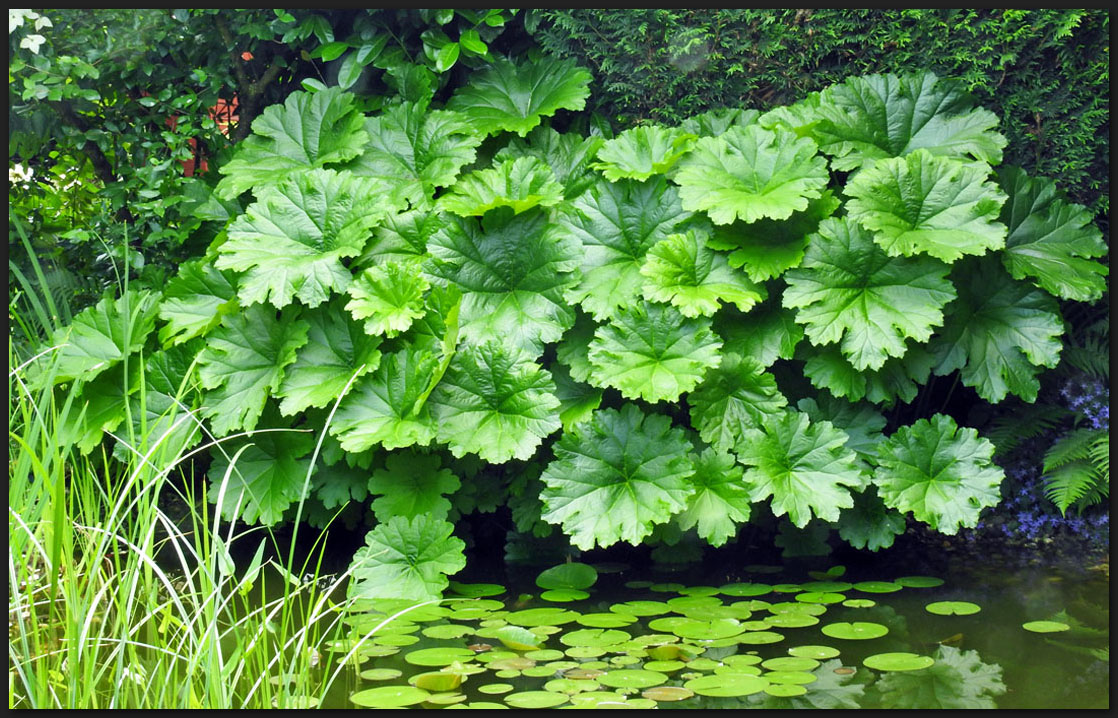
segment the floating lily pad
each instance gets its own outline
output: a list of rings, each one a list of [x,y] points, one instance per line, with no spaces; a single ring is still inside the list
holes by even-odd
[[[795,593],[804,590],[800,584],[786,583],[772,585],[773,592],[780,593]]]
[[[411,676],[408,680],[409,683],[418,688],[433,692],[444,692],[457,690],[464,680],[461,674],[437,671],[421,673]]]
[[[702,640],[715,640],[738,635],[744,631],[739,622],[733,619],[720,619],[712,621],[703,621],[685,618],[683,622],[679,622],[670,631],[683,638]]]
[[[614,612],[601,612],[597,613],[589,613],[580,615],[575,621],[580,625],[593,628],[619,628],[633,623],[637,621],[637,617],[633,615]]]
[[[517,651],[529,651],[537,649],[542,641],[541,637],[523,627],[511,625],[505,625],[496,629],[486,636],[498,639],[505,647]]]
[[[704,676],[687,681],[683,686],[699,695],[718,697],[737,697],[749,695],[761,692],[770,684],[768,680],[758,676],[747,674],[721,674],[719,675]]]
[[[673,686],[657,686],[643,690],[640,696],[658,702],[671,702],[685,700],[694,696],[696,694],[691,690],[683,687]]]
[[[642,689],[662,684],[668,681],[668,675],[654,671],[637,669],[622,669],[609,671],[597,679],[600,684],[614,688],[627,689]]]
[[[511,612],[504,618],[510,624],[528,627],[539,626],[558,626],[573,622],[578,618],[579,614],[573,611],[556,607],[543,607]]]
[[[593,658],[606,654],[606,648],[599,646],[576,646],[567,649],[565,653],[568,657],[581,659],[586,658]]]
[[[840,650],[834,647],[819,645],[803,645],[787,649],[790,656],[811,658],[819,660],[823,660],[835,657],[840,654]]]
[[[857,599],[848,599],[842,602],[843,607],[856,608],[868,608],[876,605],[876,601],[869,599],[864,599],[861,598]]]
[[[755,665],[749,665],[733,666],[724,664],[715,668],[713,672],[718,675],[728,673],[734,673],[756,675],[761,675],[762,671],[761,668]]]
[[[621,667],[629,665],[637,664],[641,662],[641,658],[637,656],[624,654],[626,655],[617,655],[610,658],[608,663],[612,666]]]
[[[741,627],[746,631],[764,631],[771,627],[766,618],[765,620],[754,620],[741,622]]]
[[[502,669],[494,672],[495,677],[503,679],[510,679],[519,677],[523,674],[520,670],[514,669]]]
[[[865,581],[854,584],[853,589],[868,593],[890,593],[898,591],[904,587],[900,584],[895,582],[877,581]]]
[[[982,608],[978,605],[970,602],[962,601],[940,601],[931,603],[924,606],[928,612],[937,615],[947,616],[954,615],[963,616],[978,613]]]
[[[551,692],[569,694],[574,694],[597,689],[599,684],[595,681],[591,680],[576,680],[565,678],[557,678],[549,681],[544,684],[544,690]]]
[[[447,705],[458,704],[466,701],[467,697],[462,693],[445,692],[443,693],[435,693],[425,700],[423,704],[432,705]]]
[[[688,667],[693,670],[702,671],[712,671],[722,665],[719,661],[714,660],[710,658],[703,657],[694,659],[688,663]]]
[[[525,691],[517,693],[507,694],[504,699],[507,704],[516,708],[535,709],[550,708],[568,702],[568,697],[564,694],[542,691]]]
[[[521,657],[516,652],[505,650],[493,650],[477,655],[476,660],[487,665],[494,662],[512,658],[516,658]]]
[[[725,666],[738,667],[754,666],[761,663],[763,659],[759,655],[747,653],[745,654],[736,654],[724,657],[722,661]]]
[[[585,589],[594,585],[598,577],[598,573],[596,569],[589,565],[577,562],[568,562],[548,569],[540,573],[535,580],[537,586],[544,589]]]
[[[713,607],[722,607],[722,601],[713,595],[706,595],[702,596],[682,596],[670,599],[666,602],[673,611],[679,612],[689,610],[701,610]]]
[[[936,577],[922,576],[906,576],[895,579],[893,582],[907,588],[931,588],[940,586],[944,584],[944,580]]]
[[[634,581],[629,581],[624,584],[625,588],[636,589],[643,589],[648,588],[653,585],[653,581],[641,580],[632,580]]]
[[[797,601],[789,602],[776,603],[769,606],[768,610],[773,614],[788,613],[794,613],[802,615],[807,615],[818,616],[826,613],[826,608],[824,605]]]
[[[287,697],[283,707],[286,709],[307,710],[316,708],[320,702],[318,698],[314,696],[295,695]],[[273,706],[278,707],[277,699],[273,699]]]
[[[791,612],[776,614],[766,618],[763,623],[766,627],[781,628],[797,628],[817,625],[821,620],[815,616],[806,614]]]
[[[491,702],[481,701],[473,701],[475,702],[464,703],[460,703],[448,706],[447,709],[477,709],[481,710],[488,709],[508,709],[508,706]]]
[[[393,668],[373,668],[361,671],[359,675],[362,679],[375,681],[388,680],[400,677],[402,673],[401,671]]]
[[[907,671],[918,670],[932,666],[936,661],[931,657],[905,652],[889,652],[869,656],[863,661],[864,665],[875,670],[886,671]]]
[[[666,644],[664,645],[652,646],[646,649],[647,655],[654,660],[671,661],[677,660],[682,656],[689,655],[684,646],[677,644]]]
[[[747,645],[764,645],[778,642],[784,639],[783,635],[775,632],[765,631],[756,631],[741,634],[738,638],[739,643]]]
[[[671,610],[667,603],[659,601],[641,600],[636,600],[612,605],[609,610],[612,612],[640,617],[663,615],[670,612]]]
[[[774,684],[787,684],[804,685],[817,681],[817,676],[810,672],[786,670],[788,671],[772,671],[764,673],[761,677]]]
[[[829,568],[824,571],[808,571],[808,575],[819,580],[824,580],[841,577],[846,574],[846,567],[842,565],[837,565]]]
[[[436,647],[415,650],[405,654],[404,660],[412,665],[427,666],[446,666],[458,661],[467,661],[475,658],[475,653],[468,648],[450,647]]]
[[[889,631],[887,627],[881,624],[869,622],[837,622],[823,626],[821,632],[828,637],[851,640],[865,640],[877,638],[886,635]]]
[[[762,662],[761,666],[770,671],[810,671],[819,666],[820,662],[814,658],[795,656],[788,656],[786,657],[778,657],[769,659]]]
[[[549,661],[554,661],[562,659],[564,655],[561,651],[553,649],[539,649],[524,653],[524,657],[540,662]]]
[[[639,707],[629,705],[629,700],[625,694],[614,691],[590,691],[570,696],[571,707],[584,708],[604,707],[617,708]]]
[[[719,588],[719,592],[725,595],[737,597],[747,597],[764,595],[772,592],[772,585],[761,583],[731,583],[723,585]]]
[[[1022,626],[1025,630],[1038,633],[1049,633],[1060,632],[1070,630],[1070,626],[1065,623],[1054,621],[1044,620],[1025,622]]]
[[[552,602],[570,602],[582,600],[588,598],[590,594],[584,590],[576,589],[553,589],[544,591],[540,595],[540,599]]]
[[[648,622],[648,627],[654,631],[675,633],[675,627],[693,620],[686,617],[678,616],[668,616],[654,619]]]
[[[600,669],[593,669],[589,667],[589,661],[581,667],[568,669],[563,671],[563,677],[575,680],[594,680],[603,675],[605,671]]]
[[[385,657],[394,655],[400,651],[400,648],[395,646],[377,645],[370,643],[366,643],[358,649],[359,655],[363,658],[368,658]]]
[[[351,702],[358,706],[370,708],[399,708],[422,703],[431,695],[428,691],[414,686],[400,686],[396,685],[366,689],[353,694],[349,698]]]
[[[687,663],[677,660],[653,660],[645,663],[643,667],[647,670],[663,673],[672,673],[686,667]]]
[[[795,596],[795,600],[805,603],[824,604],[833,604],[842,602],[846,598],[844,594],[829,592],[819,592],[813,591],[800,593]]]
[[[540,678],[543,677],[551,677],[555,674],[555,670],[553,668],[546,666],[540,666],[536,665],[525,669],[521,672],[524,676]]]
[[[631,638],[631,634],[617,629],[607,629],[589,628],[572,631],[559,637],[559,641],[565,645],[573,647],[602,647],[616,645]]]
[[[424,628],[421,632],[424,636],[434,639],[443,640],[459,638],[471,633],[472,631],[469,627],[457,624],[441,624]]]
[[[448,585],[448,590],[456,595],[473,598],[500,595],[506,592],[507,589],[503,586],[497,584],[487,583],[477,583],[467,584],[461,583],[451,580]]]
[[[807,694],[807,689],[804,685],[791,683],[778,683],[769,685],[764,688],[765,693],[774,697],[787,698],[801,696]]]
[[[713,596],[719,592],[718,588],[710,586],[693,586],[691,587],[685,587],[677,592],[684,596],[693,596],[697,597],[702,596]]]
[[[372,639],[374,644],[379,645],[399,647],[405,647],[418,642],[421,639],[417,636],[406,634],[398,634],[391,633],[377,636]]]

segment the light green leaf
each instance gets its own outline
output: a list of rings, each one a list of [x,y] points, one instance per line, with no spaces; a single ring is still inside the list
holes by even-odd
[[[88,381],[143,347],[145,340],[154,328],[159,305],[159,296],[146,290],[129,289],[126,293],[115,299],[104,297],[94,306],[86,308],[75,316],[70,326],[60,328],[50,337],[51,346],[60,346],[53,380],[57,383],[78,379]]]
[[[561,363],[556,363],[550,369],[556,388],[555,396],[560,401],[559,417],[564,430],[569,430],[572,426],[590,418],[592,414],[601,404],[603,390],[576,381],[572,378],[569,369]]]
[[[871,166],[878,160],[903,156],[922,149],[935,155],[968,160],[973,159],[992,165],[1000,164],[1006,139],[996,131],[999,122],[997,116],[985,109],[974,107],[974,100],[962,90],[959,82],[937,78],[936,74],[925,72],[899,76],[890,74],[852,77],[819,93],[810,132],[825,153],[833,156],[832,165],[836,170],[844,171]]]
[[[921,419],[910,426],[902,427],[878,447],[878,467],[872,478],[885,505],[903,512],[912,512],[914,517],[940,532],[952,535],[961,527],[975,527],[983,508],[996,505],[1000,499],[999,487],[1004,477],[1003,470],[992,462],[994,444],[980,437],[974,429],[958,427],[952,417],[936,414],[930,419]]]
[[[421,515],[440,520],[446,519],[452,504],[443,494],[452,494],[460,488],[461,482],[449,469],[440,468],[441,462],[438,455],[430,455],[409,450],[390,454],[385,460],[385,468],[373,472],[367,486],[369,493],[379,495],[372,503],[372,509],[378,521],[384,523],[396,515],[410,519]]]
[[[656,415],[645,416],[635,405],[625,404],[620,411],[609,409],[596,412],[591,420],[577,425],[563,435],[554,448],[556,458],[547,467],[541,477],[545,487],[540,495],[545,507],[543,518],[552,524],[560,524],[575,546],[587,551],[596,545],[605,547],[622,540],[635,545],[651,533],[655,524],[662,524],[684,509],[692,489],[687,480],[695,470],[688,456],[689,444],[682,430],[673,428],[668,417]]]
[[[812,424],[806,414],[790,411],[781,416],[765,419],[764,432],[753,430],[736,448],[740,461],[750,468],[745,472],[745,481],[752,501],[760,501],[771,496],[771,508],[775,517],[787,515],[794,525],[802,529],[814,517],[829,521],[837,521],[841,508],[851,508],[854,502],[849,489],[860,490],[867,484],[867,477],[860,472],[856,455],[845,446],[848,436],[827,421]]]
[[[511,207],[514,213],[519,213],[537,206],[551,207],[563,200],[563,188],[556,180],[550,167],[541,160],[530,156],[503,161],[494,168],[475,171],[461,177],[448,193],[439,198],[438,205],[440,209],[462,216],[480,216],[497,207]]]
[[[689,229],[686,233],[669,235],[651,248],[640,271],[645,278],[643,292],[646,299],[659,302],[670,302],[686,317],[711,316],[720,308],[722,302],[735,304],[741,311],[746,311],[766,296],[764,289],[730,267],[725,258],[707,247],[705,234]]]
[[[678,192],[662,178],[658,177],[644,183],[625,180],[614,183],[600,181],[573,202],[574,214],[560,217],[560,232],[575,239],[582,244],[581,282],[567,291],[567,300],[579,303],[598,320],[607,318],[620,307],[630,306],[639,300],[644,282],[640,269],[650,248],[676,230],[678,224],[691,216],[680,207]]]
[[[454,283],[462,290],[461,331],[465,341],[477,344],[493,339],[540,354],[544,344],[555,342],[574,321],[574,313],[563,299],[563,291],[577,282],[577,244],[557,232],[541,208],[515,215],[511,209],[505,208],[491,212],[481,219],[452,217],[446,226],[431,238],[429,249],[434,260],[431,272],[434,276]]]
[[[464,113],[480,131],[492,135],[502,131],[513,131],[523,137],[540,123],[541,118],[554,115],[559,109],[582,110],[589,94],[590,73],[576,66],[573,60],[542,59],[520,63],[498,57],[483,70],[471,76],[469,84],[457,91],[447,104],[447,109]]]
[[[676,128],[668,128],[657,125],[644,125],[625,130],[614,138],[604,142],[597,154],[597,160],[590,166],[602,172],[609,181],[614,182],[624,178],[644,181],[654,175],[667,173],[691,148],[696,136]]]
[[[87,454],[101,444],[105,432],[114,432],[126,418],[126,406],[137,391],[142,380],[138,359],[134,358],[127,374],[124,363],[115,364],[81,386],[80,394],[71,410],[77,415],[68,416],[55,432],[55,436],[62,446],[75,445],[82,454]]]
[[[475,129],[468,117],[457,113],[440,110],[429,111],[426,101],[392,106],[379,115],[368,119],[363,126],[370,139],[362,154],[344,167],[358,175],[379,179],[394,189],[391,193],[416,206],[431,198],[437,188],[452,186],[462,167],[474,161],[477,147],[485,137]]]
[[[201,415],[211,419],[211,429],[216,436],[222,436],[239,429],[251,430],[255,428],[268,397],[274,394],[281,386],[285,368],[296,360],[296,351],[307,342],[310,325],[305,321],[295,319],[288,311],[278,320],[274,310],[257,303],[242,312],[225,316],[220,326],[211,333],[206,347],[199,359],[199,375],[206,392]]]
[[[386,449],[402,448],[413,445],[426,445],[435,439],[435,426],[426,403],[415,411],[416,402],[427,389],[432,374],[438,366],[438,360],[431,352],[406,346],[399,351],[384,355],[377,369],[359,380],[340,404],[329,432],[339,439],[342,448],[349,452],[360,452],[380,444]]]
[[[783,295],[783,306],[797,310],[796,321],[804,325],[807,336],[816,346],[839,342],[843,354],[857,370],[880,369],[888,358],[903,356],[907,340],[924,343],[943,320],[942,308],[956,295],[953,286],[946,278],[949,266],[930,257],[891,258],[874,243],[872,235],[861,227],[845,219],[827,219],[821,223],[817,234],[812,235],[801,267],[786,272],[787,286]]]
[[[364,118],[354,105],[355,96],[338,88],[329,88],[313,93],[299,91],[289,94],[283,105],[268,106],[252,123],[253,134],[240,143],[232,159],[219,168],[224,176],[215,190],[219,197],[231,200],[250,188],[254,190],[276,185],[292,174],[350,160],[360,154],[368,136],[362,128]]]
[[[351,299],[344,307],[357,320],[364,320],[364,330],[366,334],[393,337],[409,328],[415,320],[426,314],[423,298],[430,285],[421,273],[419,261],[388,261],[383,264],[368,268],[358,275],[347,291]]]
[[[690,480],[696,490],[688,499],[686,509],[675,517],[675,521],[683,531],[695,527],[698,535],[714,547],[721,546],[737,534],[739,524],[747,521],[750,514],[750,500],[743,478],[743,468],[737,465],[730,454],[708,448],[694,458],[695,471]]]
[[[336,400],[351,378],[373,372],[380,363],[380,338],[367,335],[354,323],[347,320],[338,300],[314,310],[304,313],[302,319],[308,324],[307,342],[297,353],[295,362],[286,368],[282,383],[276,395],[282,398],[279,409],[285,416],[303,411],[309,407],[326,407]]]
[[[194,337],[207,333],[220,322],[222,316],[238,308],[234,275],[217,269],[203,260],[196,260],[182,264],[178,274],[165,285],[159,309],[159,317],[167,323],[159,330],[159,340],[164,346],[180,344]]]
[[[209,500],[216,505],[226,521],[238,520],[270,526],[282,522],[285,510],[302,498],[310,464],[309,455],[314,447],[314,437],[308,432],[270,431],[257,433],[250,438],[238,439],[221,444],[223,451],[212,451],[214,458],[208,474],[210,483]],[[247,446],[230,468],[230,461],[244,445]],[[219,489],[228,471],[229,476],[223,495]]]
[[[360,258],[353,263],[358,266],[364,266],[394,261],[402,262],[418,258],[426,257],[428,240],[447,223],[443,214],[433,212],[426,208],[410,210],[386,217],[379,226],[375,228],[372,240],[368,242]]]
[[[260,200],[248,207],[246,213],[230,224],[227,241],[220,245],[216,268],[247,272],[239,281],[239,297],[242,306],[267,301],[281,309],[296,298],[311,308],[321,304],[335,291],[345,291],[352,277],[341,259],[359,254],[371,234],[371,228],[394,209],[386,203],[382,186],[377,182],[330,170],[314,170],[295,175],[278,187],[259,191]]]
[[[751,430],[760,429],[767,418],[783,416],[787,401],[778,389],[775,380],[756,359],[726,352],[719,367],[708,372],[702,384],[688,395],[692,425],[698,430],[702,439],[723,451],[735,449]]]
[[[1020,168],[1007,167],[998,172],[999,185],[1010,197],[1002,209],[1000,220],[1010,229],[1002,259],[1006,268],[1015,279],[1027,279],[1054,296],[1077,301],[1095,301],[1105,293],[1108,266],[1092,258],[1105,256],[1108,250],[1090,212],[1084,206],[1067,202],[1052,181],[1042,178],[1032,179]]]
[[[779,128],[771,132],[757,125],[731,127],[717,138],[700,138],[693,150],[681,163],[674,180],[679,185],[683,208],[692,211],[705,210],[715,224],[731,224],[736,218],[748,223],[764,218],[786,219],[795,212],[807,210],[810,199],[818,198],[829,180],[825,159],[819,156],[814,141]]]
[[[619,389],[626,398],[639,398],[652,402],[664,400],[675,401],[699,383],[708,369],[718,366],[721,357],[718,352],[721,342],[710,329],[710,320],[704,318],[688,319],[669,306],[644,302],[619,311],[610,322],[599,327],[589,347],[589,360],[594,370],[590,379],[595,385]]]
[[[410,519],[398,515],[377,526],[366,535],[366,545],[356,552],[350,567],[352,579],[347,592],[350,598],[401,598],[415,601],[438,600],[449,583],[448,577],[465,568],[464,542],[452,535],[453,525],[443,520],[421,515]]]
[[[430,406],[436,421],[438,440],[447,444],[457,458],[471,451],[490,463],[503,463],[513,458],[524,460],[530,458],[544,438],[560,428],[560,423],[556,416],[559,405],[551,375],[531,360],[529,353],[496,341],[491,341],[478,346],[463,346],[457,351],[446,373],[431,395]]]
[[[739,126],[743,127],[757,122],[759,115],[758,110],[734,108],[719,108],[695,115],[683,121],[679,126],[682,131],[701,137],[716,137],[723,134],[732,127]]]
[[[960,266],[954,278],[959,297],[947,307],[944,327],[929,345],[936,359],[935,373],[940,376],[959,369],[963,383],[976,389],[982,398],[995,403],[1012,393],[1031,403],[1036,399],[1039,383],[1036,377],[1043,367],[1053,368],[1057,365],[1062,346],[1059,340],[1064,328],[1056,301],[1050,296],[1026,283],[1013,280],[993,257]]]
[[[590,168],[590,163],[604,141],[600,136],[583,137],[576,133],[561,134],[550,127],[540,126],[535,129],[524,139],[517,137],[494,155],[494,162],[502,162],[527,155],[538,158],[550,166],[557,180],[563,185],[565,198],[570,199],[577,197],[599,178]]]
[[[979,255],[1005,247],[1007,227],[996,220],[1007,197],[995,183],[988,181],[990,169],[984,164],[968,164],[952,159],[934,156],[926,150],[918,150],[901,158],[879,160],[873,167],[860,171],[849,180],[843,192],[851,199],[845,204],[849,217],[874,233],[874,241],[891,256],[927,254],[950,263],[965,255]]]
[[[883,440],[882,431],[886,424],[886,419],[871,406],[852,402],[836,398],[826,393],[820,393],[814,398],[802,398],[795,404],[798,410],[808,415],[812,422],[828,421],[848,435],[846,446],[854,451],[865,461],[875,461],[877,445]]]

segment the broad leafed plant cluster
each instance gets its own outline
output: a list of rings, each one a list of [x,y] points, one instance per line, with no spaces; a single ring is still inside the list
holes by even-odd
[[[1004,141],[995,118],[949,81],[930,74],[858,76],[773,111],[735,110],[700,114],[675,127],[648,125],[609,135],[556,131],[547,118],[585,107],[590,75],[567,60],[497,61],[439,106],[428,86],[411,87],[369,116],[339,87],[297,93],[258,116],[198,217],[224,227],[204,256],[185,264],[161,291],[131,289],[80,314],[53,342],[62,346],[58,382],[81,381],[88,410],[70,440],[88,452],[108,433],[149,437],[142,450],[179,452],[211,436],[228,439],[212,452],[210,496],[227,519],[271,525],[301,517],[322,524],[345,504],[366,506],[373,528],[355,558],[353,591],[363,595],[435,596],[464,564],[462,541],[452,535],[457,516],[507,505],[519,532],[542,537],[558,529],[580,550],[653,540],[665,526],[694,533],[715,547],[732,540],[761,503],[799,528],[821,519],[855,547],[884,548],[904,529],[906,513],[944,534],[975,525],[983,508],[998,504],[1003,471],[992,461],[994,445],[946,414],[933,414],[885,435],[883,409],[910,402],[932,376],[954,375],[987,402],[1037,398],[1039,373],[1058,364],[1064,327],[1057,299],[1090,302],[1105,292],[1105,244],[1085,208],[1067,202],[1051,182],[1001,164]],[[793,366],[814,390],[806,396],[781,389],[772,366]]]

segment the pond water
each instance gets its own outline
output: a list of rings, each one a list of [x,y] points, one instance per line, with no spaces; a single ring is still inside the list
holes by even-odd
[[[991,708],[1080,709],[1109,707],[1109,572],[1012,562],[999,558],[927,561],[906,554],[883,552],[865,562],[836,556],[771,564],[701,566],[673,572],[604,564],[583,599],[576,589],[549,594],[534,584],[539,569],[510,569],[495,582],[493,569],[473,581],[460,577],[446,594],[467,596],[405,614],[374,633],[356,650],[357,662],[334,686],[324,707],[498,708],[607,707],[708,709],[725,708]],[[347,618],[356,641],[403,604],[389,600]],[[355,644],[343,641],[335,657]]]

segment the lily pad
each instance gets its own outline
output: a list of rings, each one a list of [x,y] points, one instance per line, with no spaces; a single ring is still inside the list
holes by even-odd
[[[460,638],[473,632],[469,627],[457,624],[441,624],[424,628],[421,632],[424,636],[434,639],[443,640]]]
[[[540,599],[552,602],[570,602],[582,600],[588,598],[590,594],[584,590],[576,589],[552,589],[541,592]]]
[[[568,702],[568,697],[564,694],[542,691],[525,691],[506,695],[504,701],[509,705],[516,708],[535,709],[550,708]]]
[[[356,705],[368,708],[399,708],[422,703],[431,695],[429,691],[413,686],[396,686],[385,686],[362,690],[349,696],[350,701]]]
[[[761,583],[731,583],[723,585],[719,588],[719,592],[725,595],[736,597],[747,597],[764,595],[772,592],[772,585]]]
[[[877,638],[885,635],[890,631],[887,627],[881,624],[869,622],[837,622],[823,626],[821,632],[828,637],[851,640],[865,640]]]
[[[648,627],[654,631],[675,633],[675,627],[693,620],[682,616],[668,616],[653,619],[648,622]]]
[[[570,697],[571,707],[584,708],[594,708],[598,707],[621,708],[640,707],[629,705],[628,697],[622,693],[614,691],[589,691],[584,693],[577,694]]]
[[[819,666],[820,662],[814,658],[793,656],[771,658],[764,661],[760,665],[769,671],[810,671]]]
[[[598,577],[598,572],[592,566],[577,562],[568,562],[548,569],[540,573],[535,580],[537,586],[544,589],[585,589],[593,586]]]
[[[869,656],[863,660],[863,665],[873,669],[883,671],[907,671],[918,670],[932,666],[936,661],[931,657],[905,652],[889,652]]]
[[[818,616],[826,613],[827,608],[824,605],[797,601],[791,602],[783,602],[770,605],[768,609],[772,614],[789,613],[804,615]]]
[[[556,607],[543,607],[511,612],[504,618],[510,624],[528,627],[541,626],[557,626],[573,622],[578,618],[579,614],[573,611]]]
[[[498,628],[485,637],[495,638],[508,648],[517,651],[529,651],[537,649],[542,641],[541,637],[531,631],[519,626],[507,625]]]
[[[575,680],[567,678],[557,678],[549,681],[544,684],[544,690],[551,692],[569,694],[574,694],[597,689],[599,684],[595,681],[591,680]]]
[[[524,653],[524,657],[540,662],[549,661],[554,661],[562,659],[565,654],[558,650],[552,649],[539,649]]]
[[[762,674],[761,677],[774,684],[787,684],[804,685],[817,681],[817,676],[812,673],[803,671],[772,671]]]
[[[763,659],[758,655],[750,653],[744,654],[736,654],[724,657],[722,660],[723,664],[727,666],[737,667],[754,666],[761,663]]]
[[[819,580],[824,580],[841,577],[846,574],[846,567],[842,565],[837,565],[829,568],[824,571],[808,571],[808,575]]]
[[[712,621],[702,621],[694,619],[683,619],[686,621],[677,623],[671,632],[683,638],[702,640],[714,640],[736,636],[744,631],[739,622],[733,619],[720,619]]]
[[[773,592],[780,593],[796,593],[804,590],[800,584],[786,583],[772,585]]]
[[[623,654],[621,655],[612,656],[609,660],[609,664],[612,666],[621,667],[629,665],[637,664],[641,662],[641,657],[634,655]]]
[[[400,647],[405,647],[413,644],[419,642],[420,638],[414,635],[389,633],[381,636],[377,636],[372,639],[374,644],[387,646]]]
[[[800,593],[795,596],[795,600],[806,603],[825,604],[833,604],[842,602],[846,598],[844,594],[831,592],[821,592],[813,591]]]
[[[761,677],[748,674],[722,674],[718,675],[704,676],[687,681],[683,686],[699,695],[718,697],[738,697],[758,693],[764,690],[766,686],[770,685],[769,681]]]
[[[904,587],[897,582],[875,581],[865,581],[854,584],[853,588],[859,591],[870,593],[892,593],[900,590]]]
[[[575,620],[580,625],[593,628],[618,628],[635,623],[637,619],[634,615],[612,612],[584,613]]]
[[[705,595],[703,596],[682,596],[674,598],[668,600],[667,603],[672,610],[678,612],[693,610],[703,610],[709,608],[722,606],[721,600],[712,595]]]
[[[555,670],[548,666],[540,666],[536,665],[525,669],[521,672],[524,676],[540,678],[545,677],[551,677],[555,675]]]
[[[652,646],[646,649],[646,653],[651,659],[662,661],[675,661],[682,656],[690,655],[683,645],[673,643],[664,645]]]
[[[719,593],[719,589],[711,586],[693,586],[691,587],[686,587],[677,591],[683,596],[693,596],[697,597],[704,596],[713,596]]]
[[[768,695],[781,698],[790,698],[804,695],[807,693],[807,689],[804,685],[791,683],[775,684],[771,684],[765,687],[764,692]]]
[[[572,631],[559,637],[559,641],[565,645],[572,647],[602,647],[616,645],[631,638],[631,634],[617,629],[607,629],[589,628]]]
[[[673,686],[657,686],[643,690],[641,696],[647,699],[653,700],[657,702],[672,702],[685,700],[694,696],[696,694],[691,690],[683,687]]]
[[[757,665],[745,665],[735,666],[723,664],[714,669],[714,673],[718,675],[726,673],[734,673],[756,675],[761,675],[762,671]]]
[[[506,592],[507,589],[503,586],[497,584],[487,583],[480,583],[466,584],[453,581],[449,581],[448,590],[457,595],[472,598],[500,595]]]
[[[819,660],[823,660],[835,657],[840,655],[840,650],[831,646],[817,645],[803,645],[787,649],[790,656],[811,658]]]
[[[641,617],[662,615],[670,612],[671,610],[667,603],[659,601],[641,600],[636,600],[612,605],[609,610],[616,613]]]
[[[962,601],[940,601],[931,603],[924,606],[928,612],[937,615],[947,616],[954,615],[963,616],[978,613],[982,608],[978,605],[970,602]]]
[[[446,666],[458,661],[468,661],[474,658],[476,654],[468,648],[450,647],[436,647],[415,650],[405,654],[404,660],[412,665],[427,666]]]
[[[775,614],[768,617],[764,620],[765,627],[780,628],[797,628],[817,625],[821,620],[815,616],[793,612]]]
[[[444,692],[457,690],[464,680],[461,674],[437,671],[421,673],[411,676],[408,680],[409,683],[418,688],[433,692]]]
[[[688,667],[693,670],[702,671],[712,671],[723,664],[710,658],[702,657],[700,658],[696,658],[689,662]]]
[[[393,668],[373,668],[361,671],[359,675],[362,679],[367,680],[379,681],[384,680],[389,680],[400,677],[402,673],[401,671]]]
[[[739,643],[747,645],[764,645],[778,642],[784,639],[783,635],[775,632],[763,631],[742,633],[738,638]]]
[[[663,684],[668,681],[668,675],[654,671],[637,669],[622,669],[609,671],[597,679],[600,684],[614,688],[629,689],[642,689]]]
[[[876,605],[876,601],[869,599],[848,599],[842,602],[842,606],[850,608],[868,608]]]
[[[944,584],[944,580],[938,577],[920,576],[906,576],[897,578],[892,582],[907,588],[931,588],[940,586]]]
[[[595,658],[606,654],[606,648],[599,646],[574,646],[566,650],[565,653],[568,657],[580,659],[589,658]]]
[[[653,660],[645,663],[643,667],[647,670],[663,673],[672,673],[686,667],[687,663],[677,660]]]
[[[491,702],[481,701],[474,701],[476,702],[460,703],[448,706],[448,709],[477,709],[481,710],[488,709],[508,709],[508,706]]]
[[[468,699],[464,694],[450,692],[434,693],[424,701],[425,704],[432,705],[449,705],[462,703]]]
[[[1038,633],[1050,633],[1066,631],[1070,630],[1070,626],[1065,623],[1054,621],[1044,620],[1025,622],[1022,626],[1025,630]]]
[[[489,664],[494,662],[511,658],[516,658],[521,657],[516,652],[505,650],[492,650],[478,655],[477,654],[476,660],[481,663]]]

